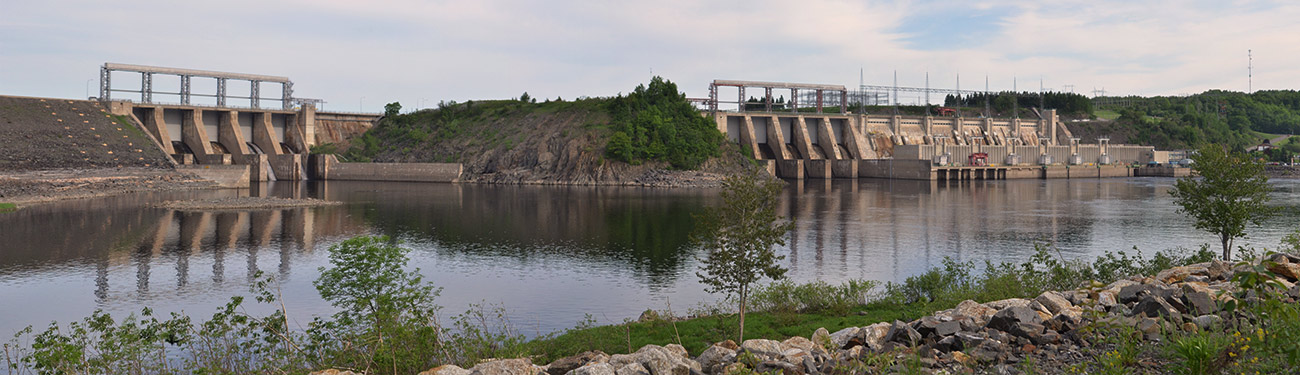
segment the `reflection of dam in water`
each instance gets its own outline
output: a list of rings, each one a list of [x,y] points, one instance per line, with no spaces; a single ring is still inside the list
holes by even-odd
[[[335,312],[313,287],[319,267],[329,266],[326,248],[342,239],[361,234],[387,234],[411,249],[409,267],[443,290],[436,302],[453,314],[474,303],[505,303],[511,314],[542,333],[571,327],[589,313],[611,324],[653,309],[712,301],[694,275],[698,250],[688,245],[693,213],[719,203],[716,190],[476,185],[333,181],[277,184],[265,189],[146,194],[34,206],[0,215],[0,302],[0,307],[0,334],[55,320],[67,323],[101,308],[119,318],[147,306],[161,313],[182,311],[200,319],[235,295],[247,295],[251,276],[260,271],[274,277],[295,323]],[[783,249],[791,280],[836,282],[856,278],[898,282],[950,258],[961,261],[1021,262],[1034,253],[1034,242],[1055,243],[1064,259],[1090,259],[1106,251],[1127,251],[1138,245],[1148,258],[1154,251],[1181,247],[1193,249],[1211,237],[1192,229],[1188,219],[1175,211],[1168,193],[1172,179],[1114,179],[1076,180],[934,181],[852,179],[792,181],[781,196],[779,213],[795,219],[795,227]],[[345,202],[338,206],[274,210],[190,212],[141,207],[164,200],[234,196],[238,194],[308,197]],[[1270,247],[1300,223],[1300,217],[1289,211],[1267,227],[1251,230],[1251,243]],[[1278,182],[1274,204],[1300,206],[1300,193],[1293,182]]]

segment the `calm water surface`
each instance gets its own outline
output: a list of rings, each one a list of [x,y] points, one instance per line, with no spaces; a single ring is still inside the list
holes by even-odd
[[[719,202],[715,190],[464,185],[341,181],[324,183],[281,183],[244,190],[143,194],[36,206],[0,215],[0,333],[5,338],[25,326],[77,320],[99,308],[122,316],[147,306],[162,312],[182,311],[197,317],[207,316],[234,295],[246,295],[251,276],[260,271],[277,277],[291,318],[301,323],[334,311],[316,295],[312,282],[327,262],[327,247],[359,234],[386,234],[400,239],[412,249],[410,265],[443,290],[438,300],[448,314],[462,311],[475,302],[498,305],[508,309],[513,324],[529,335],[569,328],[590,314],[602,324],[635,317],[646,308],[679,310],[715,299],[696,281],[697,251],[687,244],[692,214]],[[981,181],[957,183],[870,180],[792,183],[780,201],[782,213],[796,219],[796,228],[782,252],[793,280],[839,282],[853,277],[895,282],[940,264],[945,256],[964,261],[1021,261],[1034,252],[1034,242],[1055,243],[1063,256],[1093,258],[1107,251],[1141,249],[1146,255],[1163,249],[1195,248],[1216,238],[1191,229],[1191,222],[1175,211],[1168,194],[1173,179],[1138,179]],[[162,200],[249,195],[319,198],[345,202],[339,206],[277,210],[188,212],[147,207]],[[1285,233],[1300,226],[1300,180],[1275,180],[1275,204],[1291,207],[1266,227],[1251,229],[1247,244],[1274,248]]]

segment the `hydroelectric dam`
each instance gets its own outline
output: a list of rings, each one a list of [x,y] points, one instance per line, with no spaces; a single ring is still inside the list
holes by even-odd
[[[916,116],[849,113],[849,91],[842,85],[716,80],[710,84],[710,97],[701,101],[708,107],[702,113],[713,118],[729,141],[739,143],[750,156],[765,163],[770,172],[782,178],[802,179],[857,178],[884,178],[930,180],[1045,178],[1122,177],[1141,175],[1141,166],[1151,162],[1168,164],[1169,154],[1150,146],[1110,145],[1106,137],[1087,145],[1071,135],[1053,108],[1039,111],[1036,119],[948,116]],[[735,87],[739,93],[737,101],[724,101],[718,92],[725,87]],[[763,95],[759,102],[746,101],[745,89],[762,89]],[[789,92],[789,102],[773,103],[773,91]],[[721,110],[719,104],[736,104],[736,110]]]

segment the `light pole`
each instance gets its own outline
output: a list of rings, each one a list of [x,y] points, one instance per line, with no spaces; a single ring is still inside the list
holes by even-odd
[[[89,95],[89,86],[90,84],[93,79],[88,79],[86,80],[85,89],[85,96],[88,100],[90,98]]]
[[[363,112],[364,102],[364,96],[361,96],[359,99],[359,103],[358,112]]]

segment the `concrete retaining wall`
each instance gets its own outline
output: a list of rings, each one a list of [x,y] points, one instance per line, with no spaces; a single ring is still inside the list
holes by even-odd
[[[878,159],[859,160],[859,177],[868,178],[887,178],[921,180],[929,180],[934,178],[931,172],[931,162],[927,160]]]
[[[311,169],[315,179],[332,180],[381,181],[416,182],[458,182],[463,172],[463,165],[458,163],[340,163],[334,155],[314,155],[311,160]]]
[[[250,188],[250,168],[246,165],[183,165],[177,167],[178,171],[194,174],[201,178],[215,182],[219,186],[225,188]]]

